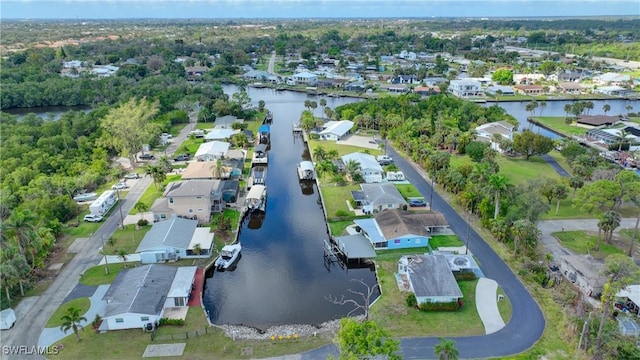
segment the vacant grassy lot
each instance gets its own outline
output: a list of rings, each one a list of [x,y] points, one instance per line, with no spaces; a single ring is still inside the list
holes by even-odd
[[[63,304],[52,314],[49,320],[45,326],[50,328],[52,327],[59,328],[63,323],[61,319],[64,314],[66,314],[68,309],[72,308],[76,308],[80,310],[80,314],[86,313],[89,309],[90,305],[90,301],[88,297],[78,298]],[[88,321],[92,321],[94,319],[87,319]]]
[[[352,198],[351,191],[356,190],[360,190],[360,185],[349,185],[341,186],[325,185],[320,188],[325,202],[327,216],[329,219],[337,217],[338,211],[342,212],[349,213],[349,216],[354,216],[354,213],[349,211],[347,203]]]
[[[530,179],[534,179],[543,176],[550,178],[561,178],[553,168],[541,158],[537,156],[531,157],[528,161],[523,158],[515,158],[499,155],[495,158],[500,168],[499,173],[507,176],[512,184],[516,185],[525,183]],[[467,155],[455,155],[451,157],[451,165],[457,167],[463,164],[474,164]]]
[[[310,138],[309,145],[313,155],[314,149],[321,147],[327,152],[334,150],[336,150],[340,157],[344,155],[356,152],[368,153],[374,156],[379,155],[385,153],[377,149],[362,148],[362,147],[347,145],[338,144],[334,142],[330,141],[311,140]]]
[[[112,254],[118,254],[121,250],[128,254],[133,254],[147,232],[151,229],[152,225],[148,225],[138,229],[137,225],[132,224],[130,225],[126,225],[124,229],[118,228],[109,239],[105,239],[105,253],[109,255]]]
[[[565,123],[565,117],[533,117],[533,120],[539,122],[544,125],[556,131],[565,135],[586,135],[586,129],[578,126],[577,127],[575,122],[569,125]]]
[[[578,231],[573,231],[557,232],[552,234],[562,243],[560,244],[577,254],[591,254],[594,258],[603,259],[612,254],[621,254],[624,252],[615,246],[607,243],[602,240],[600,242],[600,248],[597,252],[594,246],[598,243],[597,234],[593,234],[580,230]]]

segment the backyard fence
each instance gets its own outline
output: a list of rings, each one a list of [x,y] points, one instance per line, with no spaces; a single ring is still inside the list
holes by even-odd
[[[178,340],[182,340],[194,338],[214,332],[214,328],[202,328],[204,329],[199,329],[186,332],[170,334],[157,334],[157,330],[151,331],[151,341],[161,341]]]

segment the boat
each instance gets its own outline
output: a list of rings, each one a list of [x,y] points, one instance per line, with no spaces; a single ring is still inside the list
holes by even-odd
[[[266,180],[267,167],[259,165],[260,166],[256,166],[252,167],[250,172],[251,186],[256,185],[264,185]]]
[[[228,269],[237,259],[241,250],[241,246],[239,242],[235,244],[225,245],[222,249],[219,256],[216,260],[214,264],[217,269],[220,270]]]
[[[258,130],[259,135],[258,136],[258,144],[270,144],[270,126],[265,124],[266,125],[261,125]]]
[[[255,146],[252,158],[252,165],[262,164],[266,165],[268,163],[267,150],[267,145],[265,144],[259,144]]]
[[[266,124],[271,124],[273,120],[273,113],[270,111],[268,111],[267,116],[266,114],[264,121],[262,121]]]
[[[303,161],[298,164],[297,170],[298,174],[300,180],[314,180],[315,178],[314,164],[310,161]]]
[[[266,186],[262,185],[255,185],[251,187],[251,188],[246,197],[245,203],[249,211],[258,210],[264,211],[266,206]]]
[[[79,202],[91,201],[96,199],[98,198],[98,194],[94,192],[90,192],[92,193],[85,193],[79,194],[74,197],[73,198],[74,201]]]

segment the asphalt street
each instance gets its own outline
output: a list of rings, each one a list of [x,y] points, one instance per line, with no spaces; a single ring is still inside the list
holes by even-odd
[[[542,335],[545,327],[545,320],[540,308],[523,285],[504,262],[493,250],[457,212],[434,190],[432,203],[434,210],[441,212],[448,221],[452,230],[466,243],[468,230],[469,232],[469,248],[475,255],[485,276],[496,281],[511,301],[513,312],[512,318],[506,326],[499,331],[489,335],[452,338],[456,343],[460,358],[482,358],[506,356],[517,354],[525,351],[535,344]],[[423,337],[419,338],[401,338],[401,352],[403,359],[435,359],[434,348],[439,341],[437,337]],[[387,152],[407,178],[421,193],[427,200],[431,199],[431,187],[426,175],[422,170],[418,171],[414,167],[391,148],[387,146]],[[333,344],[301,354],[303,359],[326,359],[328,354],[338,355]]]

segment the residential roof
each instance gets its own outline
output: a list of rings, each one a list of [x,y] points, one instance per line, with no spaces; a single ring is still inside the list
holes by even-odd
[[[239,122],[241,123],[245,121],[241,119],[239,119],[235,116],[231,115],[225,115],[215,119],[214,124],[217,126],[214,128],[226,128],[231,127],[233,123]]]
[[[202,250],[212,249],[211,248],[215,234],[211,232],[209,227],[200,227],[196,228],[187,248],[188,249],[194,249],[195,245],[198,244]]]
[[[354,122],[349,120],[343,120],[339,121],[329,121],[325,124],[323,129],[319,134],[334,134],[339,137],[344,135],[349,132],[354,125]]]
[[[373,155],[358,152],[347,154],[341,157],[342,161],[346,164],[351,160],[359,163],[361,170],[371,170],[375,171],[382,172],[383,170],[381,166]]]
[[[356,234],[354,235],[350,235],[335,237],[335,240],[338,246],[348,259],[358,259],[371,258],[376,257],[375,251],[372,247],[370,241],[361,234]]]
[[[571,82],[562,82],[564,83],[559,83],[559,87],[563,88],[564,89],[580,90],[583,88],[579,83]]]
[[[108,301],[104,316],[107,317],[129,313],[156,315],[161,313],[168,293],[172,283],[169,279],[174,279],[176,273],[178,268],[164,265],[151,264],[128,269],[123,269],[117,276],[102,299]]]
[[[186,266],[184,267],[178,267],[170,287],[167,297],[188,297],[191,291],[191,287],[194,281],[197,266]]]
[[[580,124],[593,125],[591,126],[611,125],[620,121],[620,118],[617,116],[593,115],[582,115],[576,118],[576,122]]]
[[[230,138],[234,135],[240,133],[241,130],[237,130],[229,128],[214,128],[210,130],[209,131],[204,137],[205,140],[215,140],[226,139]],[[201,145],[208,144],[206,143],[205,143]]]
[[[259,144],[254,147],[254,153],[257,154],[262,154],[266,153],[267,149],[267,145],[265,144]]]
[[[163,196],[166,197],[186,197],[205,196],[209,196],[220,187],[220,180],[216,179],[206,180],[187,180],[172,182],[168,184]]]
[[[136,253],[157,249],[163,246],[169,246],[181,249],[188,249],[199,221],[181,218],[174,215],[168,220],[154,223],[151,229],[145,235],[136,250]]]
[[[448,226],[448,224],[441,213],[434,213],[416,212],[397,209],[392,209],[376,213],[374,217],[381,232],[387,240],[410,234],[416,235],[429,236],[430,232],[430,228]]]
[[[616,297],[624,297],[629,298],[632,302],[638,306],[640,306],[640,285],[628,285],[628,286],[621,290],[616,294]]]
[[[408,261],[409,272],[410,274],[409,278],[416,297],[464,297],[449,266],[447,259],[444,255],[436,254],[438,255],[421,255],[411,256]]]
[[[377,183],[373,184],[360,184],[361,188],[370,204],[406,204],[406,202],[394,184],[390,183]]]
[[[384,237],[380,229],[376,220],[371,218],[366,219],[355,219],[354,221],[362,230],[367,236],[372,244],[381,243],[385,243],[388,241]]]
[[[214,179],[214,171],[217,166],[217,161],[194,161],[189,163],[182,173],[182,180],[190,180],[194,179],[198,180],[207,179]],[[233,168],[228,166],[222,166],[223,174],[228,174]]]
[[[315,168],[314,167],[313,162],[309,161],[301,161],[299,164],[301,170],[306,171],[314,171]]]
[[[498,134],[502,135],[507,136],[512,132],[515,126],[505,121],[499,121],[497,122],[493,122],[484,124],[479,126],[474,129],[477,131],[482,131],[486,132],[490,134]]]
[[[226,155],[230,147],[230,143],[226,142],[216,141],[212,141],[210,142],[206,142],[200,145],[195,155],[193,156],[197,157],[207,155],[213,155],[222,156]]]

